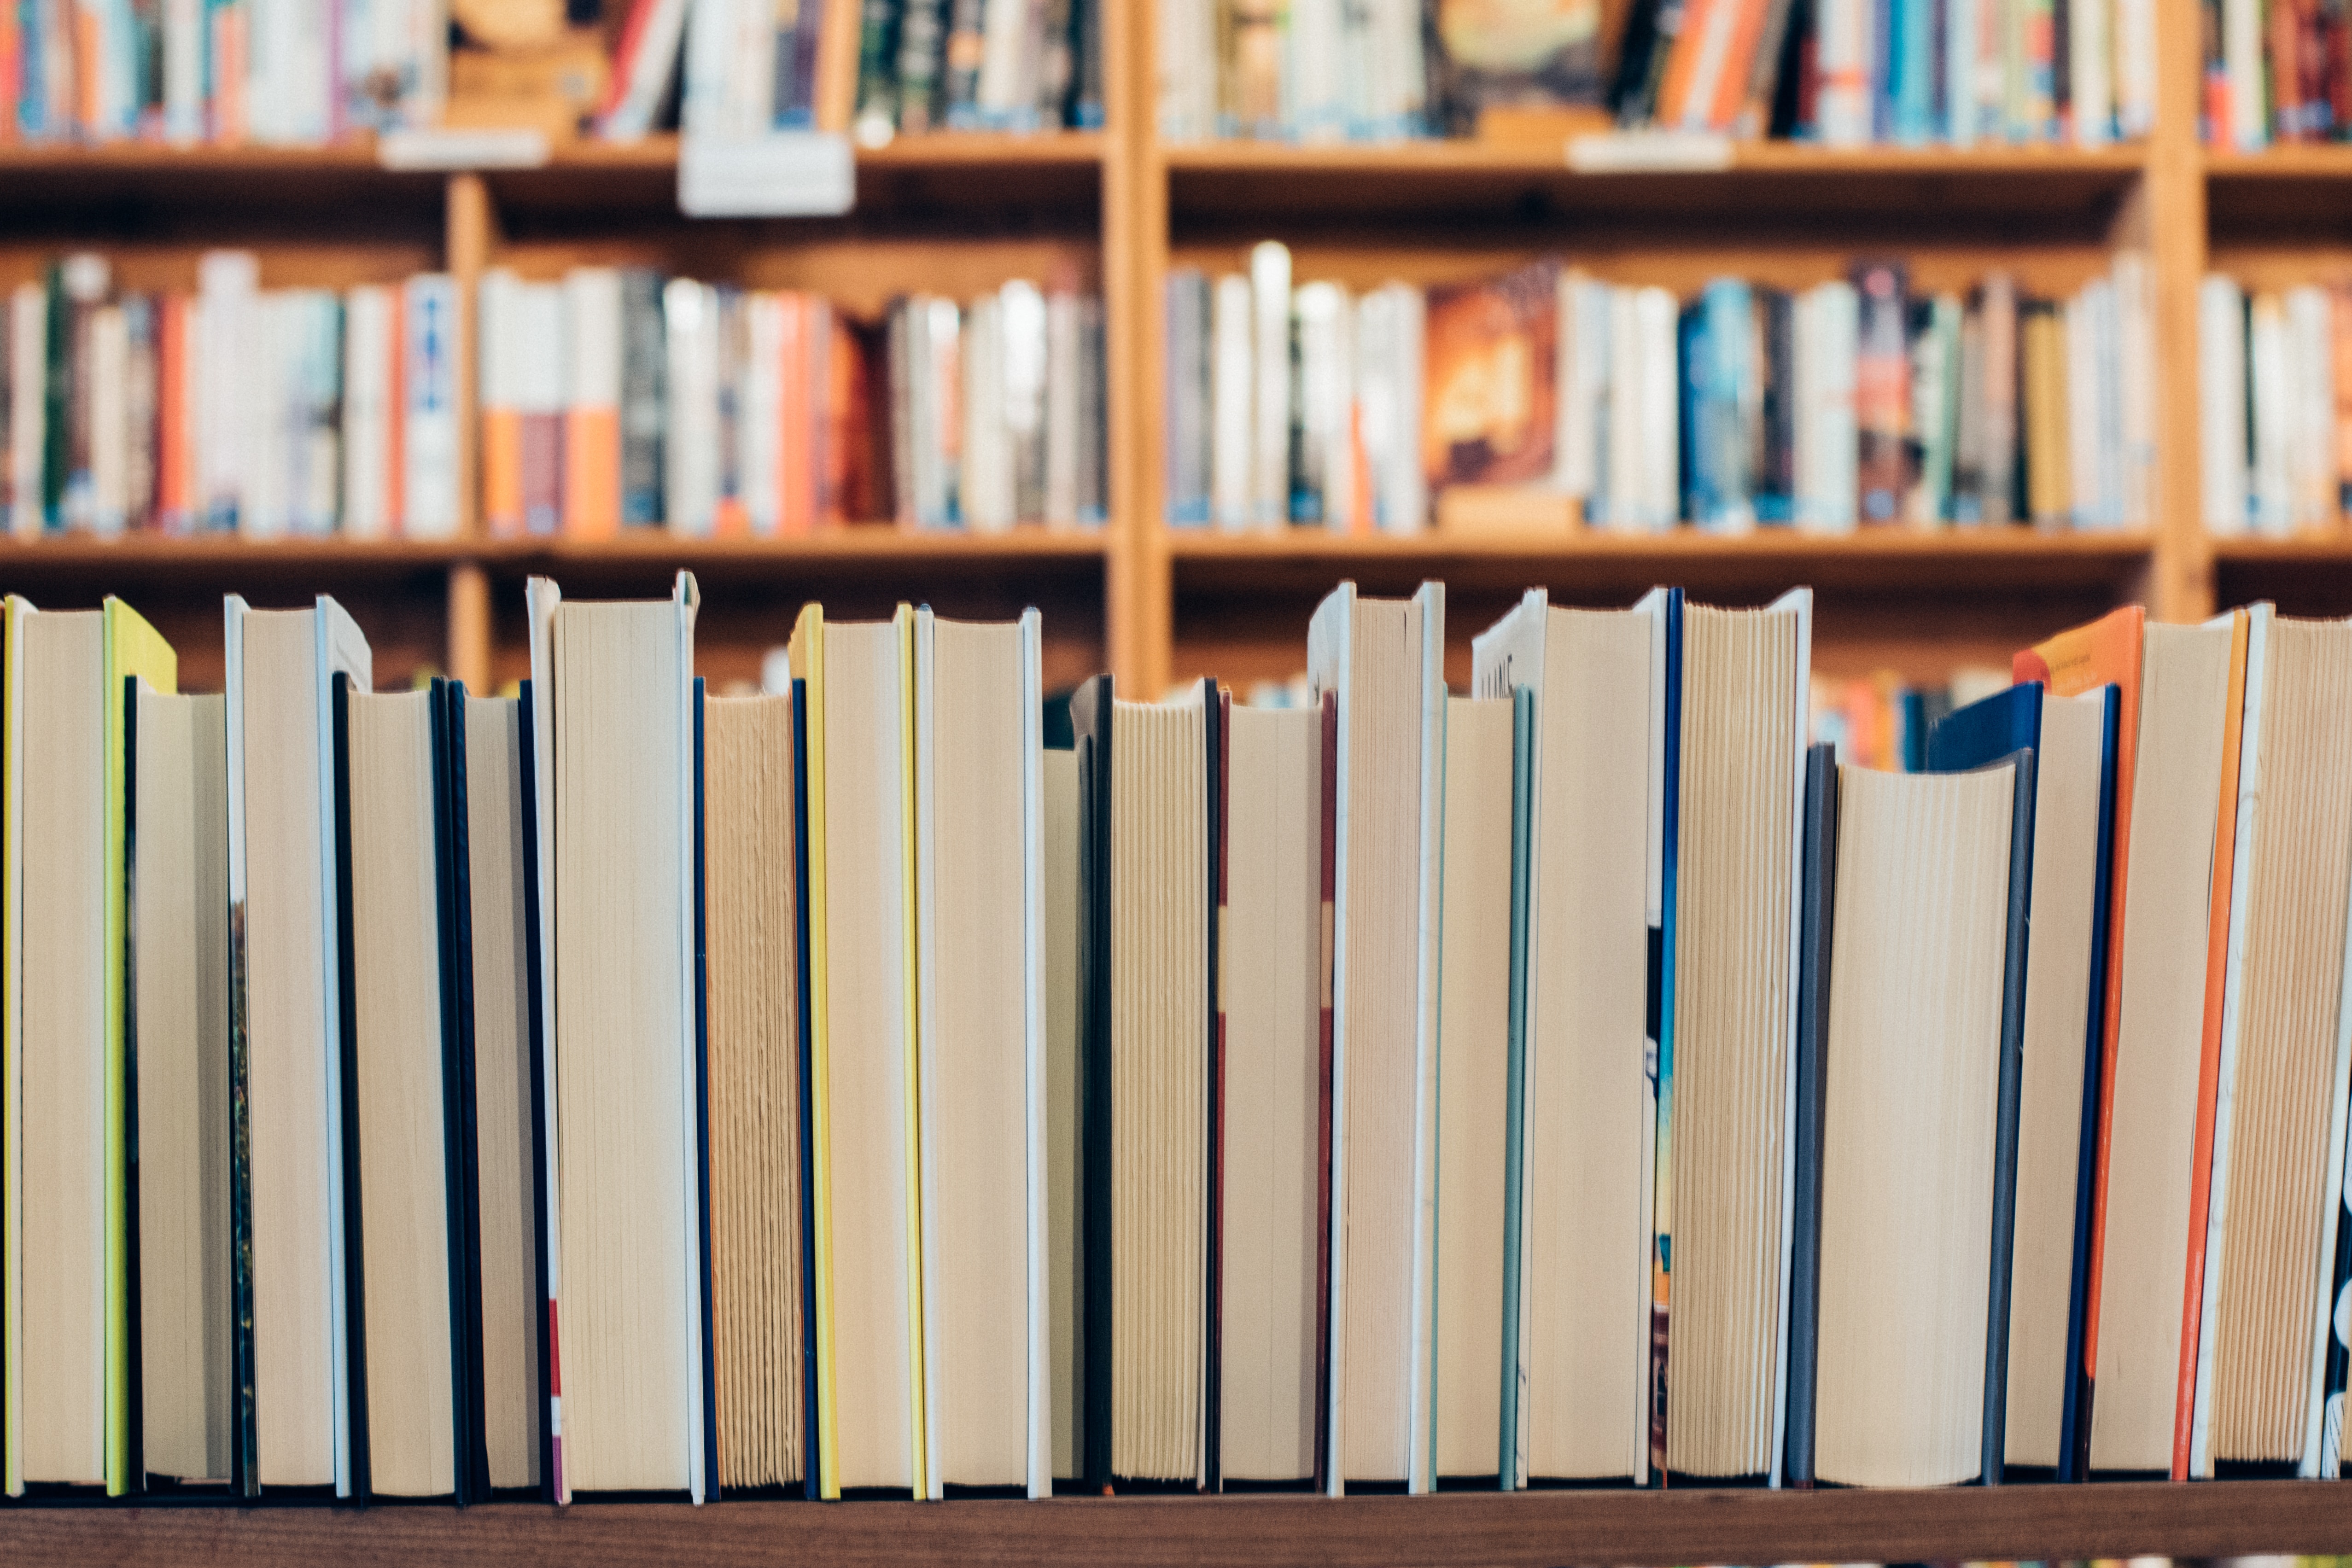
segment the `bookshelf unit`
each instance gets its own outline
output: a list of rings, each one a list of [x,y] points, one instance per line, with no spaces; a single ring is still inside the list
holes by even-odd
[[[2176,622],[2259,594],[2294,613],[2352,613],[2352,533],[2279,542],[2208,539],[2197,505],[2196,284],[2210,264],[2281,279],[2352,262],[2352,145],[2210,153],[2197,142],[2198,9],[2184,0],[2158,4],[2159,120],[2148,141],[2115,148],[1867,149],[1739,145],[1723,169],[1580,173],[1559,146],[1164,144],[1156,137],[1150,6],[1109,1],[1108,128],[1032,138],[942,133],[857,153],[857,209],[843,220],[688,222],[675,209],[676,140],[562,147],[542,168],[437,173],[386,171],[365,142],[319,150],[0,147],[0,282],[15,283],[65,248],[102,248],[131,287],[192,287],[199,251],[228,244],[258,251],[264,286],[341,286],[445,268],[460,281],[461,533],[449,542],[121,538],[0,541],[0,587],[59,609],[125,595],[180,649],[184,685],[218,687],[221,592],[287,606],[331,591],[369,632],[383,687],[433,667],[489,689],[525,672],[524,578],[547,571],[577,596],[655,595],[686,565],[704,590],[697,656],[715,685],[751,677],[806,597],[857,616],[913,598],[956,615],[1044,611],[1048,688],[1108,667],[1136,695],[1207,672],[1238,684],[1299,669],[1308,612],[1340,577],[1391,594],[1433,576],[1449,584],[1449,678],[1466,681],[1469,640],[1530,584],[1566,602],[1622,604],[1663,580],[1721,603],[1757,603],[1799,582],[1817,588],[1816,668],[1931,680],[2134,599]],[[1291,244],[1298,279],[1439,281],[1555,251],[1604,277],[1690,288],[1727,268],[1788,286],[1822,280],[1859,255],[1899,255],[1927,287],[1961,286],[2000,266],[2032,290],[2075,287],[2126,245],[2147,251],[2153,277],[2158,459],[2154,513],[2119,532],[1881,531],[1851,538],[1567,535],[1359,539],[1311,531],[1244,538],[1162,525],[1162,283],[1171,266],[1233,267],[1259,237]],[[909,287],[956,293],[1064,268],[1106,296],[1110,520],[1101,530],[976,537],[866,526],[793,540],[488,540],[475,494],[473,283],[493,264],[544,278],[585,259],[648,261],[715,280],[815,287],[867,310]],[[751,1562],[1095,1563],[1653,1563],[2200,1556],[2352,1548],[2352,1488],[2237,1480],[1908,1492],[1553,1490],[1507,1497],[1128,1499],[806,1506],[794,1502],[370,1508],[0,1507],[0,1557],[12,1563],[578,1563]]]

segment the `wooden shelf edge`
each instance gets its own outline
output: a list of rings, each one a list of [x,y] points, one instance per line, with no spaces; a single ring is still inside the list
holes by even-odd
[[[2287,538],[2221,538],[2210,540],[2212,556],[2217,564],[2352,564],[2352,536],[2315,536]]]
[[[1318,145],[1234,139],[1168,145],[1158,149],[1172,174],[1201,171],[1225,173],[1359,172],[1391,174],[1485,172],[1570,175],[1563,145],[1447,140]],[[1791,141],[1752,141],[1734,144],[1730,171],[1835,176],[1941,173],[1975,175],[2135,174],[2147,163],[2146,149],[2138,143],[2108,147],[2033,146],[1831,148]],[[1719,177],[1726,170],[1646,169],[1575,174],[1580,179],[1672,179],[1685,173]]]
[[[454,1564],[745,1564],[806,1560],[837,1564],[1010,1563],[1169,1568],[1309,1562],[1339,1568],[1402,1562],[1505,1565],[2098,1558],[2334,1552],[2352,1539],[2352,1490],[2322,1481],[2033,1485],[1920,1491],[1590,1490],[1330,1500],[1300,1495],[946,1502],[724,1502],[695,1511],[681,1503],[583,1504],[562,1511],[541,1506],[212,1509],[25,1507],[0,1512],[0,1554],[14,1565],[105,1562],[126,1568],[216,1563],[255,1568],[331,1560],[349,1568],[428,1561]]]
[[[2252,152],[2222,148],[2206,148],[2201,152],[2202,166],[2208,177],[2223,179],[2308,178],[2322,177],[2352,178],[2352,143],[2282,144]]]
[[[632,562],[674,559],[684,566],[736,562],[982,560],[986,559],[1087,560],[1106,554],[1108,529],[1051,531],[1027,528],[995,535],[863,526],[787,538],[695,538],[654,531],[606,541],[548,539],[356,540],[326,537],[259,541],[233,537],[130,536],[114,539],[62,538],[24,542],[0,539],[0,580],[14,570],[30,572],[188,566],[219,568],[247,564],[257,570],[436,567],[474,562],[501,567],[541,562]]]
[[[1588,559],[1780,562],[1811,561],[2059,559],[2130,562],[2144,559],[2155,547],[2154,536],[2146,532],[2040,532],[2023,529],[1882,530],[1835,536],[1767,529],[1738,536],[1712,535],[1687,528],[1659,534],[1622,534],[1598,530],[1498,536],[1433,531],[1410,537],[1353,536],[1301,528],[1281,533],[1220,533],[1168,529],[1165,536],[1177,560],[1286,559],[1381,560],[1486,559],[1544,561]]]

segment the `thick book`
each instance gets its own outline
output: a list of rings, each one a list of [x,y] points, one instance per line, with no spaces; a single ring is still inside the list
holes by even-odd
[[[1656,1123],[1648,1072],[1649,965],[1660,784],[1654,695],[1664,676],[1660,600],[1644,609],[1603,612],[1552,606],[1538,589],[1473,642],[1474,688],[1484,697],[1525,694],[1533,737],[1518,762],[1527,794],[1520,1020],[1525,1046],[1511,1085],[1522,1107],[1509,1127],[1525,1155],[1505,1198],[1519,1217],[1506,1244],[1517,1281],[1505,1309],[1517,1325],[1506,1351],[1506,1482],[1646,1477],[1650,1340],[1649,1137]]]
[[[616,1490],[684,1492],[699,1503],[716,1490],[709,1462],[717,1412],[709,1385],[704,1201],[708,1151],[702,1122],[699,956],[699,706],[691,668],[698,589],[683,571],[668,601],[566,604],[550,579],[529,583],[534,797],[541,1028],[547,1041],[542,1134],[551,1172],[546,1203],[552,1490],[557,1501]]]
[[[341,894],[332,802],[332,688],[339,674],[364,691],[373,662],[363,634],[334,601],[321,596],[311,610],[253,611],[234,594],[226,602],[233,1145],[231,1199],[238,1415],[235,1479],[244,1496],[279,1486],[352,1490],[353,1431],[350,1381],[343,1063],[339,1043],[345,973],[334,931]]]
[[[939,1499],[949,1487],[1013,1489],[1034,1498],[1051,1494],[1045,1187],[1041,615],[1032,609],[1014,621],[984,623],[945,620],[923,607],[913,613],[912,651],[917,1015],[920,1190],[922,1378],[927,1495]]]
[[[125,858],[131,901],[126,934],[128,1018],[126,1072],[131,1081],[132,1245],[136,1388],[133,1476],[152,1490],[181,1481],[223,1483],[230,1475],[229,1107],[226,766],[223,697],[173,695],[141,677],[128,696],[132,715],[125,735]]]
[[[1220,841],[1219,1064],[1214,1118],[1216,1128],[1217,1470],[1222,1482],[1311,1484],[1318,1471],[1323,1301],[1318,1267],[1322,1155],[1330,1113],[1322,1077],[1325,724],[1320,707],[1234,707],[1225,734]]]
[[[173,649],[126,604],[110,597],[100,610],[44,613],[13,595],[5,601],[5,1091],[0,1144],[5,1158],[5,1492],[20,1497],[28,1483],[66,1483],[119,1495],[140,1485],[133,1457],[131,1132],[128,1040],[125,744],[131,682],[171,693],[178,667]]]
[[[1927,740],[1927,765],[1937,772],[1982,766],[2021,748],[2035,752],[2034,934],[2030,953],[2020,1105],[2005,1458],[2008,1464],[2049,1470],[2060,1479],[2076,1479],[2086,1391],[2082,1355],[2088,1283],[2104,1024],[2119,692],[2111,683],[2067,698],[2029,681],[1987,697],[1937,721]]]
[[[1214,839],[1221,751],[1215,688],[1207,681],[1164,704],[1118,701],[1109,676],[1094,676],[1071,699],[1079,790],[1081,1249],[1085,1272],[1083,1479],[1089,1491],[1121,1485],[1192,1490],[1209,1482],[1205,1433],[1210,1384],[1207,1266],[1216,938]]]
[[[905,606],[888,622],[835,622],[814,604],[803,610],[790,645],[795,680],[805,683],[812,1161],[817,1413],[815,1449],[821,1497],[877,1487],[929,1496],[921,1280],[917,926],[913,732],[914,612]]]
[[[1838,769],[1833,809],[1816,781],[1814,829],[1836,835],[1833,869],[1815,855],[1814,894],[1833,885],[1832,912],[1808,927],[1831,954],[1814,956],[1812,1071],[1800,1073],[1822,1099],[1805,1124],[1820,1137],[1815,1319],[1790,1333],[1835,1353],[1806,1357],[1813,1382],[1790,1384],[1790,1425],[1811,1440],[1811,1478],[1837,1485],[1916,1487],[2001,1480],[2010,1277],[2033,833],[2033,753],[2021,750],[1988,766],[1953,773],[1896,774],[1848,766]]]
[[[1435,1114],[1435,1053],[1444,685],[1444,586],[1427,582],[1410,601],[1362,598],[1346,582],[1324,599],[1309,626],[1308,665],[1312,689],[1338,699],[1334,999],[1329,1488],[1336,1493],[1351,1482],[1403,1483],[1412,1490],[1429,1490]]]

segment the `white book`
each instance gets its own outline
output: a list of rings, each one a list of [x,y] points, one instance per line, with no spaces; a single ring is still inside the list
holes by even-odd
[[[1045,1236],[1045,1098],[1040,615],[1033,608],[1013,622],[982,624],[939,620],[927,608],[914,612],[914,758],[922,1225],[924,1357],[928,1496],[941,1498],[944,1485],[1024,1486],[1032,1498],[1050,1495],[1050,1384]]]
[[[1817,67],[1820,77],[1816,118],[1823,144],[1833,147],[1861,147],[1873,141],[1874,85],[1869,80],[1875,54],[1873,22],[1874,7],[1869,0],[1822,0],[1817,19]]]
[[[1316,520],[1330,530],[1346,531],[1353,503],[1352,303],[1343,285],[1320,280],[1297,287],[1294,305],[1297,319],[1301,465],[1318,509]]]
[[[2244,294],[2231,278],[2219,273],[2204,277],[2199,289],[2200,467],[2204,522],[2210,532],[2227,537],[2244,533],[2248,525],[2249,496],[2245,308]]]
[[[2266,89],[2268,78],[2263,34],[2265,6],[2261,0],[2222,0],[2221,47],[2228,88],[2229,124],[2224,130],[2227,142],[2241,152],[2259,151],[2268,144],[2270,114]]]
[[[1043,520],[1052,528],[1075,528],[1078,525],[1080,453],[1085,415],[1082,404],[1082,305],[1077,294],[1058,290],[1046,298],[1046,342],[1043,415]]]
[[[293,361],[299,350],[299,327],[293,317],[291,290],[269,290],[257,296],[253,316],[256,329],[242,382],[252,432],[251,460],[238,518],[238,534],[252,540],[275,540],[288,534],[292,509]]]
[[[694,628],[699,596],[691,574],[680,572],[667,601],[566,605],[550,579],[528,583],[539,890],[540,998],[546,1101],[541,1146],[546,1167],[548,1304],[556,1501],[589,1490],[684,1490],[698,1504],[714,1480],[705,1470],[711,1408],[702,1332],[707,1310],[699,1206],[702,1165],[696,1124]]]
[[[2067,433],[2069,470],[2074,476],[2074,502],[2068,519],[2074,528],[2095,528],[2102,521],[2104,496],[2100,479],[2102,463],[2096,282],[2087,286],[2062,307],[2066,352]]]
[[[1008,421],[1004,312],[1000,297],[987,293],[975,299],[966,311],[960,345],[961,394],[956,401],[961,419],[959,498],[964,525],[974,532],[999,533],[1009,531],[1015,519],[1006,426]]]
[[[769,291],[747,293],[742,301],[748,352],[741,386],[738,434],[741,494],[750,529],[753,537],[772,537],[777,529],[782,507],[781,444],[781,402],[783,375],[783,305],[780,297]]]
[[[1639,288],[1634,294],[1635,352],[1643,363],[1637,417],[1639,528],[1651,532],[1670,531],[1680,518],[1679,437],[1681,391],[1676,339],[1678,316],[1676,297],[1664,287]]]
[[[2115,77],[2113,90],[2119,133],[2126,138],[2145,137],[2154,129],[2158,79],[2156,40],[2157,13],[2153,0],[2117,0],[2111,24]]]
[[[10,447],[4,459],[9,464],[11,504],[5,522],[8,533],[18,538],[37,538],[43,529],[42,479],[46,436],[46,348],[47,314],[45,292],[38,283],[19,284],[9,295],[8,383]]]
[[[1017,116],[1024,111],[1034,113],[1035,63],[1026,48],[1029,6],[1025,0],[985,0],[982,56],[976,98],[983,118],[989,124],[1014,128]]]
[[[1376,0],[1370,25],[1370,98],[1372,118],[1366,131],[1376,139],[1387,140],[1423,133],[1427,105],[1428,71],[1424,47],[1422,12],[1418,0]]]
[[[740,47],[739,17],[756,10],[751,0],[694,0],[686,16],[679,120],[681,131],[687,136],[717,140],[740,135],[743,130],[730,112],[730,63]]]
[[[1344,58],[1344,35],[1348,8],[1341,0],[1290,0],[1286,47],[1282,79],[1285,127],[1302,142],[1336,141],[1348,133],[1348,87]]]
[[[397,350],[398,293],[394,287],[359,285],[349,291],[345,299],[344,369],[341,412],[343,461],[341,509],[343,532],[356,539],[380,539],[390,533],[388,478],[391,469],[393,365]]]
[[[125,526],[128,476],[132,437],[127,402],[130,346],[127,324],[121,305],[107,304],[91,312],[89,331],[90,382],[89,392],[91,491],[89,526],[100,538],[119,535]]]
[[[1356,322],[1356,405],[1366,469],[1372,488],[1368,506],[1373,528],[1383,533],[1410,534],[1419,531],[1426,517],[1426,497],[1419,450],[1421,293],[1413,285],[1392,283],[1367,293],[1358,304]]]
[[[1009,280],[996,294],[998,371],[992,400],[999,408],[993,436],[1002,447],[1001,500],[1005,515],[1014,522],[1044,521],[1046,449],[1046,406],[1050,345],[1046,300],[1035,285],[1024,279]],[[1075,463],[1070,475],[1075,497]]]
[[[1252,379],[1251,523],[1259,529],[1279,528],[1287,522],[1289,508],[1289,457],[1292,393],[1291,315],[1292,311],[1291,257],[1287,247],[1269,240],[1252,247],[1251,273],[1254,370]]]
[[[2335,525],[2337,514],[2336,402],[2329,290],[2315,284],[2290,288],[2285,295],[2288,392],[2291,413],[2288,462],[2292,523],[2297,530],[2325,529]]]
[[[2149,527],[2154,518],[2156,428],[2155,397],[2158,380],[2153,338],[2152,287],[2147,255],[2135,250],[2117,254],[2112,272],[2116,340],[2115,382],[2120,401],[2120,435],[2113,459],[2118,468],[2117,522],[2126,528]]]
[[[620,500],[620,412],[624,370],[622,280],[617,267],[574,267],[565,274],[563,333],[567,401],[564,413],[563,530],[601,538],[618,528]]]
[[[211,251],[199,259],[195,328],[199,342],[191,359],[199,368],[201,395],[194,403],[198,505],[206,527],[229,529],[239,526],[255,466],[261,403],[253,378],[263,358],[257,256],[246,251]]]
[[[2000,9],[2003,0],[1947,0],[1944,53],[1946,120],[1946,141],[1951,145],[1967,148],[1976,143],[1979,130],[1976,97],[1980,67],[1978,53],[1984,31],[1979,21],[1980,9]]]
[[[1812,389],[1808,407],[1811,415],[1812,509],[1801,523],[1823,532],[1853,532],[1858,525],[1858,443],[1855,376],[1859,330],[1859,297],[1852,284],[1838,279],[1817,287],[1805,297],[1812,301],[1811,338],[1801,341],[1800,352],[1807,356]]]
[[[184,146],[200,141],[205,131],[205,6],[203,0],[163,0],[162,67],[164,135],[169,143]]]
[[[719,303],[714,288],[688,278],[673,278],[664,286],[663,298],[667,368],[668,420],[664,466],[666,522],[672,534],[688,538],[709,537],[715,528],[719,480]]]
[[[2091,0],[2088,4],[2070,5],[2068,11],[2068,86],[2075,143],[2084,146],[2101,146],[2114,140],[2114,99],[2110,64],[2109,21],[2114,0]]]
[[[627,74],[619,102],[599,120],[599,134],[609,140],[635,141],[649,133],[677,59],[688,6],[688,0],[656,0],[640,36],[637,51],[626,63]]]
[[[2291,409],[2284,309],[2279,295],[2266,293],[2254,296],[2250,308],[2249,375],[2252,403],[2253,455],[2251,517],[2256,533],[2283,538],[2293,531],[2291,459],[2294,414]]]
[[[1609,388],[1610,346],[1610,287],[1571,268],[1560,273],[1559,290],[1561,339],[1559,364],[1555,485],[1559,489],[1585,502],[1589,521],[1605,493],[1601,481],[1605,459],[1604,437]]]
[[[1637,290],[1627,287],[1610,287],[1609,418],[1606,430],[1600,434],[1604,502],[1601,515],[1611,532],[1633,532],[1645,529],[1641,512],[1642,442],[1640,423],[1645,405],[1643,386],[1645,370],[1643,337],[1635,302]]]
[[[401,421],[404,451],[394,458],[404,465],[403,511],[397,521],[401,533],[410,538],[445,539],[455,536],[458,527],[457,354],[458,306],[456,281],[447,274],[418,274],[402,287],[405,403]]]
[[[1216,279],[1212,304],[1211,478],[1213,520],[1220,529],[1237,532],[1251,524],[1255,431],[1251,386],[1254,362],[1251,280],[1239,274],[1226,274]]]
[[[1309,628],[1309,673],[1315,690],[1335,693],[1339,706],[1337,869],[1333,985],[1329,1487],[1336,1496],[1351,1481],[1404,1483],[1414,1492],[1430,1490],[1433,1334],[1430,1320],[1434,1216],[1436,970],[1444,687],[1444,586],[1426,582],[1412,600],[1364,600],[1345,581],[1318,606]]]
[[[1212,0],[1167,0],[1158,7],[1158,110],[1162,139],[1173,142],[1199,141],[1216,134],[1216,28]]]
[[[964,512],[965,466],[969,457],[950,437],[950,420],[960,401],[956,393],[961,383],[964,313],[950,298],[927,298],[919,317],[919,371],[924,391],[925,416],[918,427],[919,475],[926,475],[927,520],[941,527],[969,527]]]
[[[232,1198],[248,1211],[253,1281],[244,1354],[254,1381],[256,1467],[259,1485],[330,1485],[348,1496],[352,1483],[345,1256],[341,1010],[344,976],[335,928],[340,893],[332,806],[331,703],[338,675],[358,693],[371,688],[372,654],[359,628],[333,600],[321,595],[309,611],[255,611],[231,594],[225,607],[233,1016],[245,1021],[243,1102],[251,1152],[246,1190]]]

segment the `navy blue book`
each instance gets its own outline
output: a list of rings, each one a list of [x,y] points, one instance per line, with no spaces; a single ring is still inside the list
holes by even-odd
[[[1965,770],[2026,748],[2037,757],[2032,942],[2023,1055],[2031,1069],[2021,1086],[2009,1388],[2011,1463],[2065,1481],[2086,1475],[2091,1386],[2084,1352],[2105,1019],[2119,710],[2118,690],[2111,685],[2071,699],[2049,696],[2038,683],[2017,685],[1945,716],[1928,736],[1927,762],[1930,771]]]

